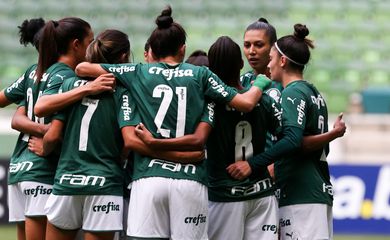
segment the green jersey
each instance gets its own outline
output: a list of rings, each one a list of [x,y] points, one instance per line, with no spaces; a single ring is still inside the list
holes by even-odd
[[[326,158],[329,151],[329,144],[322,149],[307,153],[298,150],[291,154],[285,155],[282,159],[275,162],[275,174],[277,182],[280,187],[280,199],[279,206],[308,203],[322,203],[332,205],[333,198],[333,194],[328,165]],[[314,135],[320,134],[328,131],[328,116],[327,107],[323,98],[316,88],[310,83],[301,79],[300,81],[295,81],[286,86],[282,94],[281,102],[282,110],[282,122],[283,128],[290,127],[301,129],[303,136]]]
[[[29,136],[28,134],[21,134],[18,140],[18,143],[12,156],[9,171],[8,183],[11,184],[22,181],[32,181],[53,184],[53,180],[58,159],[57,155],[53,153],[45,157],[41,157],[30,151],[27,147]],[[69,76],[70,77],[75,75],[74,71],[66,65],[62,63],[55,63],[44,73],[39,83],[37,82],[36,75],[36,66],[31,67],[29,74],[25,74],[24,87],[24,101],[27,115],[30,120],[44,124],[47,124],[51,122],[51,117],[37,118],[34,113],[34,107],[36,102],[41,95],[46,92],[49,94],[57,93],[60,85],[57,83],[62,82],[62,79]]]
[[[192,134],[201,120],[205,105],[205,97],[224,103],[229,102],[236,94],[235,90],[227,86],[214,74],[207,67],[200,67],[185,63],[178,64],[173,66],[163,63],[152,63],[148,64],[139,64],[101,65],[106,71],[114,73],[115,77],[128,89],[136,102],[136,106],[139,113],[144,124],[152,133],[156,138],[169,138],[178,137],[188,134]],[[181,164],[153,158],[135,153],[134,162],[134,172],[133,179],[135,180],[146,177],[152,177],[157,176],[178,179],[186,179],[198,181],[204,184],[207,182],[206,169],[205,162],[190,164]]]
[[[280,106],[270,97],[265,94],[252,112],[244,113],[235,110],[226,105],[218,104],[215,108],[215,125],[208,139],[207,146],[207,161],[209,181],[209,200],[217,202],[226,202],[241,201],[273,195],[275,190],[273,182],[268,172],[267,167],[264,167],[259,171],[244,180],[237,180],[231,177],[226,168],[236,161],[248,159],[254,154],[258,154],[264,151],[267,131],[275,133],[280,126]]]
[[[58,195],[123,195],[123,184],[124,182],[120,156],[123,148],[123,139],[121,133],[121,127],[127,126],[130,121],[129,112],[132,112],[131,103],[126,88],[118,86],[113,94],[108,92],[95,96],[85,97],[79,102],[69,107],[54,118],[64,122],[65,125],[63,141],[60,157],[55,177],[55,182],[53,188],[53,194]],[[84,85],[88,81],[75,77],[64,81],[61,90],[65,92],[77,87]]]
[[[271,85],[267,88],[266,88],[264,92],[268,95],[272,97],[276,102],[280,102],[281,92],[283,91],[283,87],[281,83],[274,81],[272,81]],[[244,87],[248,87],[252,85],[252,83],[256,78],[256,76],[253,70],[251,70],[246,73],[240,77],[240,81],[242,86]],[[275,136],[268,132],[267,135],[266,149],[270,148],[274,143],[277,139],[276,136]]]
[[[4,93],[8,100],[14,103],[20,104],[19,103],[24,99],[25,93],[25,82],[26,82],[28,78],[34,78],[37,65],[38,64],[34,64],[28,68],[22,76],[21,76],[4,91]]]
[[[28,68],[24,74],[4,91],[5,95],[9,101],[20,104],[20,106],[25,106],[25,82],[30,81],[34,81],[35,74],[36,68],[36,63]],[[28,147],[28,141],[29,135],[22,133],[20,133],[10,161],[8,180],[9,185],[17,182],[14,175],[16,172],[26,170],[30,168],[31,163],[27,161],[18,164],[18,158],[23,155],[23,153]]]

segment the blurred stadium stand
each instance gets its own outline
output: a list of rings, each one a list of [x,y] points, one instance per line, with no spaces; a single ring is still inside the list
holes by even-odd
[[[188,54],[197,49],[208,50],[209,46],[221,35],[228,35],[241,45],[245,28],[260,17],[265,17],[274,25],[279,36],[291,34],[295,23],[305,23],[310,30],[310,38],[314,40],[316,47],[312,52],[312,59],[304,77],[315,84],[323,94],[331,113],[329,128],[338,112],[345,112],[345,120],[348,126],[348,130],[344,138],[338,139],[331,143],[329,162],[336,167],[343,164],[379,164],[387,172],[390,167],[385,167],[390,161],[390,114],[382,114],[390,111],[390,23],[390,1],[382,0],[302,0],[298,1],[276,0],[247,0],[243,1],[233,0],[193,0],[189,1],[177,0],[118,0],[114,1],[102,0],[0,0],[0,88],[3,89],[19,77],[28,66],[37,61],[37,51],[33,48],[20,46],[17,27],[25,19],[42,17],[46,20],[57,19],[68,16],[76,16],[87,20],[93,28],[95,34],[107,28],[116,28],[129,34],[134,62],[143,61],[143,49],[145,41],[154,27],[154,20],[166,4],[172,5],[174,19],[183,25],[188,34],[187,47]],[[15,105],[0,111],[0,157],[9,160],[17,138],[17,132],[12,130],[10,126]],[[372,206],[383,206],[375,203],[373,193],[364,197],[364,203],[371,199],[374,203],[362,205],[363,226],[371,221],[374,225],[379,226],[367,212],[365,207],[370,206],[368,213],[372,213]],[[383,226],[389,226],[387,221],[390,219],[390,207],[389,203],[390,187],[387,193],[376,200],[384,199],[384,208],[379,208],[378,212],[389,213]],[[376,185],[376,176],[381,176],[382,168],[378,168],[373,179],[367,180],[367,191],[371,192]],[[389,174],[377,179],[384,179],[387,185]],[[362,185],[360,178],[355,178],[358,186]],[[339,176],[349,175],[348,169]],[[341,203],[342,207],[348,207],[352,204]],[[250,70],[246,62],[243,71]],[[362,226],[360,232],[370,232]],[[360,212],[360,204],[356,209]],[[351,201],[357,198],[353,195]],[[341,213],[346,212],[341,207]],[[3,180],[5,186],[5,176]]]
[[[117,28],[129,34],[135,61],[142,61],[142,51],[144,43],[154,26],[154,19],[167,3],[171,4],[175,19],[183,25],[188,33],[187,53],[197,49],[208,49],[211,44],[219,35],[228,35],[241,44],[245,27],[260,17],[266,17],[276,28],[279,36],[291,33],[293,24],[298,22],[305,23],[311,31],[310,36],[315,42],[316,48],[313,52],[312,60],[305,77],[316,84],[324,94],[331,112],[347,111],[350,93],[360,92],[368,86],[377,86],[381,87],[390,85],[390,58],[390,35],[385,33],[390,31],[389,19],[390,3],[386,1],[366,0],[331,0],[327,1],[313,0],[289,1],[278,0],[268,1],[248,0],[244,1],[202,0],[183,1],[123,0],[112,1],[72,0],[63,1],[53,0],[0,0],[0,50],[2,54],[0,61],[0,87],[3,88],[15,79],[30,64],[36,62],[37,56],[35,49],[20,46],[18,40],[17,27],[25,18],[42,17],[47,20],[70,16],[78,16],[90,22],[95,33],[107,28]],[[249,68],[246,63],[245,70]]]
[[[96,0],[69,0],[65,1],[51,0],[0,0],[0,7],[0,80],[0,88],[6,87],[13,81],[31,64],[37,61],[37,51],[31,47],[25,48],[19,44],[17,27],[25,18],[42,17],[46,20],[57,19],[67,16],[78,16],[90,22],[96,34],[105,28],[116,28],[128,33],[131,43],[134,61],[143,61],[143,45],[155,25],[154,20],[166,4],[172,5],[174,18],[184,26],[188,34],[187,51],[189,53],[196,49],[208,50],[209,46],[221,35],[229,35],[241,45],[245,27],[260,17],[266,17],[276,28],[279,36],[292,33],[293,23],[305,23],[311,31],[309,36],[313,39],[316,47],[312,53],[312,59],[306,73],[306,79],[313,82],[324,95],[331,113],[361,110],[371,113],[371,108],[355,108],[350,106],[350,99],[365,90],[371,99],[355,98],[354,104],[363,104],[363,100],[375,105],[376,98],[366,90],[367,86],[381,88],[390,87],[390,35],[385,33],[390,32],[390,3],[386,1],[366,0],[330,0],[326,1],[314,0],[288,1],[278,0],[268,1],[248,0],[244,1],[204,0],[181,1],[125,0],[110,1]],[[250,69],[247,63],[244,70]],[[363,99],[360,103],[356,99]]]
[[[247,25],[261,17],[267,18],[276,28],[279,36],[292,33],[293,24],[300,22],[307,25],[311,31],[309,36],[313,39],[316,47],[312,53],[312,59],[306,73],[306,79],[313,82],[324,95],[331,113],[347,112],[346,119],[350,125],[346,137],[336,142],[335,149],[343,146],[343,151],[333,151],[339,154],[331,158],[347,160],[355,158],[353,152],[363,159],[363,154],[357,154],[360,146],[358,138],[370,142],[377,142],[378,135],[374,133],[366,134],[366,124],[380,126],[375,129],[368,127],[372,131],[378,130],[379,137],[382,130],[390,131],[388,119],[381,116],[353,114],[358,112],[377,113],[379,108],[384,113],[382,105],[390,102],[388,95],[379,98],[376,89],[381,89],[381,93],[390,94],[390,91],[382,90],[390,87],[390,33],[390,13],[390,2],[375,0],[330,0],[326,1],[316,0],[287,1],[281,0],[248,0],[244,1],[204,0],[183,1],[179,0],[156,1],[152,0],[120,0],[114,1],[92,0],[69,0],[65,1],[53,0],[0,0],[0,7],[0,87],[4,88],[17,78],[31,64],[37,61],[37,51],[32,47],[24,47],[19,44],[17,26],[25,19],[42,17],[46,20],[57,19],[67,16],[78,16],[88,21],[92,26],[95,34],[107,28],[119,29],[129,34],[134,62],[143,61],[143,49],[145,41],[154,27],[154,20],[164,6],[168,4],[172,5],[174,18],[184,26],[188,34],[187,54],[196,49],[208,50],[209,46],[221,35],[228,35],[241,45],[244,31]],[[6,130],[1,135],[0,142],[2,147],[1,153],[8,155],[11,151],[4,149],[13,146],[14,142],[7,137],[16,135]],[[368,156],[379,155],[376,159],[380,162],[388,156],[390,152],[373,149],[367,152]],[[1,124],[4,129],[10,128],[10,122],[3,117]],[[2,112],[1,116],[11,116],[14,106],[8,111]],[[389,143],[389,140],[381,139],[379,142]],[[385,144],[378,144],[378,148],[384,148]],[[244,71],[249,69],[247,62]],[[357,132],[364,130],[362,134]]]

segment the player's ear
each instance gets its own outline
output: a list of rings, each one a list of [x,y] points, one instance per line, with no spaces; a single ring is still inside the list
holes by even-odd
[[[179,52],[180,56],[184,57],[182,58],[184,59],[186,49],[186,45],[184,44],[180,47]]]
[[[287,63],[287,58],[286,57],[282,55],[282,57],[281,55],[279,62],[280,60],[280,65],[281,67],[285,67]]]
[[[130,54],[129,52],[127,53],[123,53],[120,58],[121,63],[128,63],[129,62],[129,58]]]

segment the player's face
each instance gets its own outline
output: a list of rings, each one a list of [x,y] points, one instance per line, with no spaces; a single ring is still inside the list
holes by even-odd
[[[254,70],[258,74],[265,74],[269,60],[269,55],[271,47],[269,42],[269,38],[266,34],[266,30],[248,30],[244,36],[244,53],[250,65]]]
[[[276,81],[281,82],[282,78],[282,68],[280,62],[280,56],[278,52],[275,47],[272,47],[269,55],[270,61],[268,64],[268,68],[270,72],[270,76],[272,80]]]

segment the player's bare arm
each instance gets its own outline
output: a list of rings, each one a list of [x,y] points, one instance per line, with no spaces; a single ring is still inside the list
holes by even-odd
[[[148,146],[136,135],[135,130],[135,126],[128,126],[121,129],[124,142],[124,146],[126,149],[130,149],[144,155],[150,156],[156,158],[168,160],[173,162],[184,163],[193,163],[202,161],[204,158],[204,151],[174,151],[154,150]]]
[[[200,122],[197,127],[197,128],[193,134],[184,135],[184,136],[176,138],[161,139],[155,138],[153,136],[147,128],[141,123],[135,127],[135,131],[137,135],[142,141],[153,149],[166,150],[196,151],[203,151],[208,136],[212,129],[212,128],[208,123],[204,122]]]
[[[344,113],[340,113],[337,118],[333,126],[332,130],[322,134],[309,136],[305,136],[302,142],[302,148],[305,152],[309,152],[321,149],[322,148],[327,144],[337,138],[344,136],[345,133],[347,128],[345,123],[342,118]]]
[[[41,124],[36,122],[29,119],[26,114],[26,110],[24,106],[20,106],[16,111],[13,117],[11,125],[12,128],[20,132],[28,134],[39,137],[43,137],[44,135],[47,131],[50,125],[51,124]]]
[[[66,92],[57,94],[49,95],[45,95],[39,98],[34,108],[35,115],[39,117],[43,117],[48,116],[55,113],[76,102],[81,100],[84,96],[95,95],[101,93],[105,91],[112,91],[115,85],[115,79],[114,75],[110,73],[106,73],[99,76],[93,81],[88,81],[85,85],[78,87]]]

